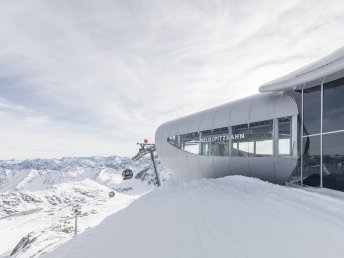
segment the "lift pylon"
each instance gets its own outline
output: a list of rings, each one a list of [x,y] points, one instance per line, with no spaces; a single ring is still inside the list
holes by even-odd
[[[156,151],[155,144],[149,144],[147,138],[146,140],[145,138],[144,143],[137,143],[137,145],[140,145],[139,152],[131,159],[134,161],[138,160],[144,156],[148,154],[150,154],[152,161],[154,169],[155,175],[155,179],[157,186],[160,186],[161,184],[159,176],[157,169],[156,162],[155,164],[154,152]]]

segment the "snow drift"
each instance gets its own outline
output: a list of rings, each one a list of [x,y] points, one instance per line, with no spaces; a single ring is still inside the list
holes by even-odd
[[[43,257],[184,257],[322,257],[340,257],[344,252],[344,199],[307,191],[270,184],[256,179],[237,176],[218,179],[204,179],[196,180],[180,179],[172,180],[159,189],[144,196],[133,203],[125,209],[109,217],[96,227],[86,231],[72,240],[56,249]]]

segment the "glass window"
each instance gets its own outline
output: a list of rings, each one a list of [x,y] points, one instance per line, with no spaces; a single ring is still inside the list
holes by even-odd
[[[167,141],[172,145],[178,148],[180,148],[180,138],[177,134],[176,136],[172,136],[168,137]]]
[[[283,118],[279,118],[278,121],[278,136],[279,134],[278,141],[278,154],[281,155],[291,155],[291,117],[287,117]]]
[[[303,142],[303,182],[305,185],[316,186],[320,186],[320,136],[312,136],[308,137],[304,137]]]
[[[208,156],[211,154],[209,153],[210,147],[209,149],[211,142],[211,130],[201,131],[201,155],[205,155]]]
[[[324,84],[323,109],[323,132],[335,131],[344,129],[344,78],[331,82]]]
[[[250,152],[251,154],[253,152],[253,148],[252,143],[250,143],[249,137],[249,133],[248,124],[244,124],[240,125],[234,126],[232,128],[231,141],[232,139],[232,156],[250,156]]]
[[[336,133],[323,135],[323,185],[324,187],[343,191],[344,189],[344,133],[343,132],[339,133]]]
[[[229,145],[228,147],[229,142],[228,127],[223,127],[225,128],[220,128],[212,130],[209,130],[201,132],[201,153],[202,155],[213,156],[228,156],[228,151]]]
[[[309,135],[316,134],[320,133],[320,128],[321,122],[320,124],[321,116],[321,86],[311,88],[303,90],[304,94],[304,113],[303,117],[304,129],[304,135]]]
[[[249,140],[250,138],[249,149],[249,153],[250,153],[254,156],[260,157],[267,156],[272,156],[273,154],[273,121],[271,120],[265,120],[267,121],[263,121],[252,123],[250,124],[249,129],[250,133]],[[250,149],[250,145],[252,146]]]
[[[199,154],[199,134],[198,132],[194,132],[192,133],[184,134],[180,135],[181,149],[188,152],[195,154]]]

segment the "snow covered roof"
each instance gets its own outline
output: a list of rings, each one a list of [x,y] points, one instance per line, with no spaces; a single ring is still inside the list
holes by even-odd
[[[338,50],[323,58],[306,66],[291,73],[287,75],[264,84],[259,88],[259,92],[265,92],[280,91],[290,89],[294,89],[301,85],[320,79],[324,78],[333,74],[344,70],[344,46]]]

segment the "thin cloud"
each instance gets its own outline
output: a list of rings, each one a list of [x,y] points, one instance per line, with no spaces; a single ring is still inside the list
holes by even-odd
[[[327,54],[343,45],[342,22],[343,4],[340,0],[320,1],[288,1],[283,3],[276,1],[124,1],[39,1],[2,1],[0,5],[0,113],[2,125],[0,129],[0,159],[14,158],[120,154],[133,155],[136,150],[135,142],[147,137],[153,140],[156,128],[165,121],[255,93],[260,84],[280,76]]]

